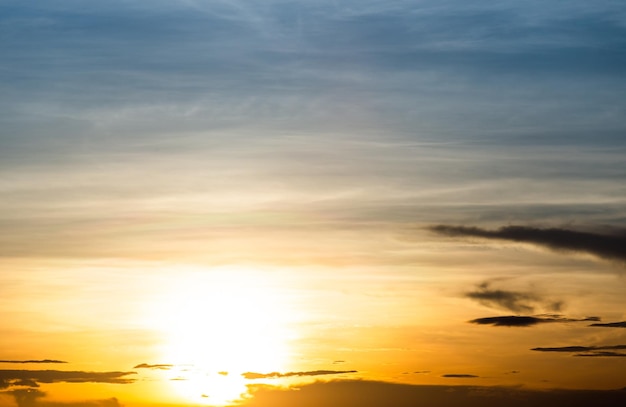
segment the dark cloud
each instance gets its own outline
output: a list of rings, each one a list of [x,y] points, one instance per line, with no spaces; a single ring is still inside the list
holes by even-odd
[[[23,386],[36,387],[41,383],[57,383],[61,382],[76,383],[102,383],[125,384],[134,382],[134,379],[127,378],[128,375],[135,374],[135,372],[95,372],[73,371],[41,370],[0,370],[0,388],[7,388],[15,386]]]
[[[18,407],[121,407],[121,405],[116,398],[113,398],[101,400],[94,400],[79,402],[55,402],[42,400],[47,394],[43,392],[35,389],[16,389],[5,393],[12,394]]]
[[[265,374],[261,373],[249,372],[242,373],[242,376],[247,379],[275,378],[291,377],[304,376],[309,376],[332,375],[341,374],[356,373],[356,370],[343,371],[325,370],[317,370],[315,371],[293,372],[282,373],[276,372],[267,373]]]
[[[64,361],[49,359],[44,359],[42,360],[0,360],[0,363],[4,363],[25,364],[31,364],[29,363],[36,364],[64,364],[69,362]]]
[[[427,228],[439,234],[455,237],[474,237],[530,243],[545,247],[557,251],[568,251],[592,254],[602,259],[622,262],[626,262],[626,231],[620,229],[612,233],[605,234],[579,231],[557,228],[549,228],[545,229],[521,226],[508,226],[493,230],[488,230],[476,227],[472,227],[448,225],[437,225]]]
[[[535,307],[540,306],[551,311],[560,311],[563,305],[562,301],[547,300],[543,299],[536,293],[514,291],[492,288],[491,282],[487,281],[478,285],[475,291],[465,293],[465,297],[475,300],[484,305],[493,308],[498,308],[520,313],[530,313],[535,312]]]
[[[469,321],[471,323],[483,325],[505,326],[512,327],[526,327],[544,323],[565,322],[597,321],[599,317],[587,317],[582,319],[566,318],[560,315],[539,315],[537,316],[501,316],[480,318]]]
[[[479,376],[471,374],[445,374],[441,376],[445,378],[478,378]]]
[[[437,386],[415,385],[356,380],[321,382],[299,386],[296,391],[270,386],[249,386],[254,396],[241,402],[241,407],[261,407],[265,406],[280,407],[294,406],[303,407],[378,407],[383,406],[406,407],[422,406],[437,407],[477,406],[486,407],[524,407],[528,406],[541,407],[563,406],[574,407],[613,407],[619,405],[626,405],[626,390],[534,390],[515,387],[463,386]]]
[[[620,328],[626,328],[626,321],[621,321],[621,322],[601,323],[595,323],[588,326],[597,327],[601,327]]]
[[[132,367],[135,369],[145,368],[146,369],[166,370],[170,370],[173,366],[172,364],[150,364],[142,363]]]

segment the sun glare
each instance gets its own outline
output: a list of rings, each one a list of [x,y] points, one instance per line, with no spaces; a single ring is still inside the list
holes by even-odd
[[[151,319],[163,333],[165,344],[160,363],[171,364],[166,373],[176,391],[186,399],[211,405],[222,405],[239,398],[247,391],[246,380],[241,374],[247,372],[270,372],[284,370],[288,356],[288,342],[290,335],[288,325],[290,308],[281,296],[279,290],[262,273],[244,269],[225,268],[204,270],[181,270],[175,282],[165,289],[165,294],[159,298]]]

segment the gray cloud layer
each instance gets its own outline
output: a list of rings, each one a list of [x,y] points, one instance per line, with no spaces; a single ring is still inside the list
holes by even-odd
[[[591,254],[606,260],[613,260],[626,263],[626,231],[620,230],[614,234],[605,234],[586,232],[557,228],[544,229],[524,226],[508,226],[495,230],[488,230],[476,227],[444,225],[436,225],[428,228],[432,231],[443,235],[455,237],[475,237],[498,240],[503,240],[536,244],[557,251],[571,251]]]

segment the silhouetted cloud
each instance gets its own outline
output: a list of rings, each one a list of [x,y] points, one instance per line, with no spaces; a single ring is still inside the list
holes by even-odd
[[[474,237],[530,243],[545,247],[557,251],[571,251],[591,254],[603,259],[626,262],[626,231],[620,230],[612,234],[591,233],[558,228],[549,228],[545,229],[522,226],[508,226],[493,230],[488,230],[476,227],[445,225],[435,225],[427,229],[442,235],[458,237]]]
[[[551,311],[560,311],[563,303],[562,301],[551,301],[543,299],[536,293],[513,291],[491,288],[491,282],[487,281],[479,284],[476,290],[465,294],[466,297],[477,301],[486,306],[494,308],[498,308],[520,313],[527,313],[535,311],[536,306],[541,306]]]
[[[95,372],[73,371],[41,370],[0,370],[0,388],[7,388],[15,386],[22,386],[37,387],[39,383],[57,383],[61,382],[78,383],[102,383],[125,384],[134,382],[136,380],[125,377],[136,372]]]
[[[138,369],[143,368],[148,369],[165,370],[169,370],[175,365],[169,364],[150,364],[142,363],[133,367],[134,369]]]
[[[121,407],[121,405],[116,398],[113,398],[101,400],[93,400],[78,402],[66,402],[48,401],[42,400],[47,394],[43,392],[35,389],[16,389],[5,393],[12,394],[18,407]]]
[[[64,364],[69,362],[58,360],[48,359],[44,359],[42,360],[0,360],[0,363],[26,364]]]
[[[248,372],[242,373],[242,376],[247,379],[275,378],[279,378],[299,376],[310,376],[331,375],[342,374],[355,373],[358,371],[354,370],[344,371],[324,370],[318,370],[314,371],[294,372],[281,373],[277,372],[265,373]]]
[[[383,406],[406,407],[424,406],[433,407],[451,407],[466,406],[499,407],[505,405],[509,407],[549,407],[558,406],[579,407],[612,407],[626,404],[626,390],[534,390],[516,387],[420,385],[392,383],[358,380],[342,380],[340,381],[320,382],[299,386],[298,391],[265,385],[249,387],[253,396],[239,404],[243,407],[262,407],[266,406],[279,407],[297,406],[302,407],[378,407]]]
[[[471,374],[445,374],[440,377],[449,378],[478,378],[479,376]]]
[[[524,327],[531,326],[543,323],[567,322],[599,321],[599,317],[587,317],[582,319],[566,318],[560,315],[540,315],[536,316],[501,316],[480,318],[469,321],[471,323],[483,325],[505,326],[512,327]]]
[[[626,321],[621,321],[621,322],[601,323],[597,323],[591,324],[588,326],[595,327],[600,327],[619,328],[626,328]]]

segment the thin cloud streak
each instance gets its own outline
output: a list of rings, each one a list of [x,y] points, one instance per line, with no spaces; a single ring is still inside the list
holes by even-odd
[[[617,328],[626,328],[626,321],[621,321],[621,322],[601,323],[597,323],[591,324],[588,326],[594,327],[598,327]]]
[[[356,370],[341,371],[325,370],[318,370],[314,371],[292,372],[283,373],[275,372],[263,374],[265,373],[248,372],[242,373],[242,376],[247,379],[277,378],[294,377],[310,376],[331,375],[357,373]]]
[[[527,327],[545,323],[558,323],[556,322],[564,323],[590,321],[596,321],[600,319],[597,317],[588,317],[580,319],[566,318],[559,315],[541,315],[539,316],[500,316],[479,318],[467,322],[482,325],[505,326],[510,327]]]
[[[42,360],[0,360],[0,363],[21,364],[65,364],[69,362],[58,360],[48,359],[44,359]]]

